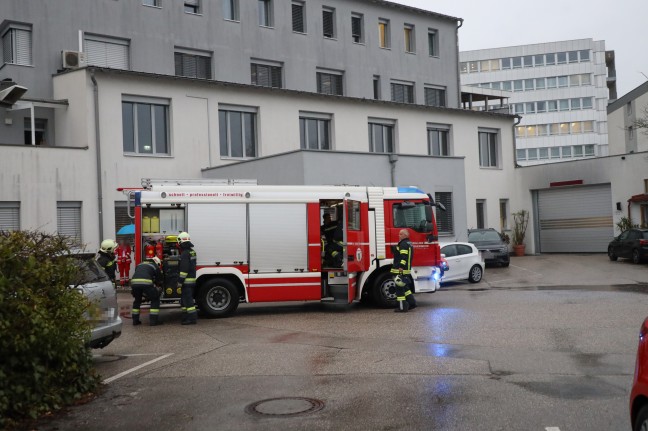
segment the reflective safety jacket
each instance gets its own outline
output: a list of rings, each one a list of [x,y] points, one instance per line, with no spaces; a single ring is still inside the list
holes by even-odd
[[[194,285],[196,282],[196,269],[197,255],[193,248],[193,244],[189,241],[180,244],[181,252],[179,266],[179,276],[178,283],[184,285]]]
[[[405,238],[399,242],[394,251],[394,258],[391,273],[397,274],[401,273],[401,269],[403,274],[411,274],[411,267],[413,256],[413,248],[412,244],[409,239]]]
[[[158,265],[153,262],[149,261],[144,261],[138,265],[135,269],[131,282],[132,285],[153,285],[154,283],[160,285],[163,280],[163,275]]]
[[[115,259],[113,254],[110,254],[100,250],[96,259],[97,263],[102,267],[110,279],[114,281],[116,277],[115,271],[116,271]]]

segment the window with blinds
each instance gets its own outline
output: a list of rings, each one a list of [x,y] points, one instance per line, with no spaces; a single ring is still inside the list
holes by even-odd
[[[407,84],[391,83],[391,100],[395,102],[408,103],[414,103],[414,84]]]
[[[207,79],[212,79],[211,61],[211,57],[207,56],[180,52],[175,52],[174,56],[175,64],[175,75],[194,78]]]
[[[317,92],[322,94],[337,95],[343,95],[343,82],[341,74],[336,74],[321,72],[317,72]]]
[[[425,103],[427,106],[446,107],[446,89],[426,87],[424,88],[425,98]]]
[[[59,235],[67,237],[76,245],[82,245],[81,217],[81,207],[82,203],[77,201],[59,201],[57,204],[57,231]]]
[[[322,12],[323,28],[323,36],[326,38],[335,38],[335,9],[331,8],[324,7]]]
[[[282,88],[282,66],[275,66],[253,63],[251,65],[251,81],[252,85],[276,88]]]
[[[355,13],[353,13],[351,19],[352,37],[353,43],[364,43],[363,19],[363,15]]]
[[[444,205],[446,211],[441,210],[438,206],[436,209],[436,220],[438,232],[439,235],[450,235],[454,234],[453,210],[452,201],[452,192],[435,192],[435,201]]]
[[[305,16],[305,7],[304,3],[300,1],[301,2],[292,2],[292,28],[294,32],[306,33]]]
[[[15,231],[20,230],[20,202],[0,202],[0,231]]]
[[[3,62],[8,64],[27,65],[32,65],[32,36],[31,27],[25,26],[16,27],[10,26],[2,35]]]
[[[88,65],[118,69],[130,70],[129,57],[129,41],[121,39],[97,36],[86,35],[84,39],[84,45],[87,56]]]

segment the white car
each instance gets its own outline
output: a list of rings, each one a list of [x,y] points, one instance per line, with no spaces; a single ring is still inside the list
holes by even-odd
[[[472,283],[476,283],[480,282],[483,276],[485,265],[482,255],[474,244],[461,242],[452,242],[454,243],[441,244],[441,253],[447,261],[449,269],[444,272],[441,282],[461,280],[467,280]]]

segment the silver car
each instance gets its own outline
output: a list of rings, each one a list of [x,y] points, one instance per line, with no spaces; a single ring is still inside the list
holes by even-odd
[[[90,309],[86,316],[93,325],[89,346],[93,348],[101,348],[105,347],[121,335],[122,327],[122,321],[119,315],[119,309],[117,301],[117,293],[113,283],[108,276],[95,260],[95,255],[91,253],[76,253],[74,257],[81,269],[82,279],[75,285],[91,302],[98,307]]]

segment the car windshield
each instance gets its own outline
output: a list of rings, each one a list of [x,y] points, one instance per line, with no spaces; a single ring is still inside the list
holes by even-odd
[[[497,242],[501,241],[501,237],[496,231],[488,230],[486,231],[478,231],[470,232],[468,238],[469,242]]]
[[[426,213],[425,211],[426,205],[422,203],[417,203],[417,204],[404,208],[399,205],[394,205],[393,210],[394,227],[401,228],[409,228],[417,232],[432,232],[432,224],[426,221]]]
[[[75,258],[75,265],[79,266],[80,272],[80,279],[78,283],[80,285],[90,283],[98,282],[108,280],[108,277],[101,267],[97,263],[93,258]]]

